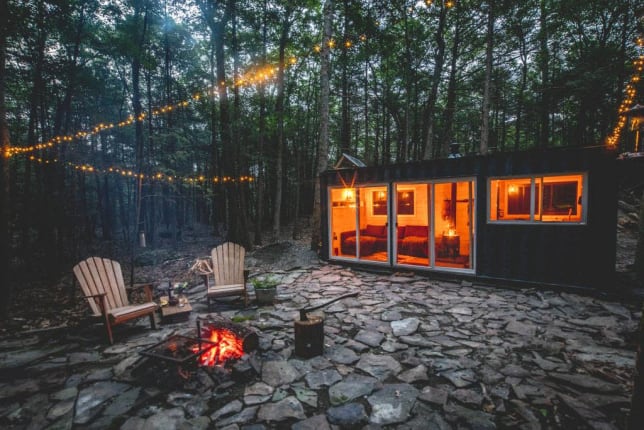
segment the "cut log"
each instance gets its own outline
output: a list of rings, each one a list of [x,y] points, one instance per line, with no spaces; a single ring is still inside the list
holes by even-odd
[[[323,354],[324,344],[324,321],[322,316],[310,316],[305,320],[294,320],[295,340],[295,354],[300,357],[305,358],[310,358],[321,355]]]

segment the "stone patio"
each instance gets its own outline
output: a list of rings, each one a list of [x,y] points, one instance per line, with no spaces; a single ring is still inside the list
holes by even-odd
[[[235,365],[247,370],[245,381],[231,379],[228,370],[194,371],[189,379],[179,378],[175,369],[156,365],[138,352],[172,335],[194,333],[196,316],[207,315],[204,286],[193,287],[188,293],[194,310],[188,322],[166,325],[151,331],[147,319],[115,329],[115,346],[106,345],[101,324],[58,331],[31,332],[0,340],[0,427],[7,429],[95,429],[102,428],[145,429],[340,429],[393,429],[596,428],[624,428],[629,409],[635,356],[633,341],[640,315],[637,307],[569,293],[530,289],[516,290],[433,280],[413,274],[374,274],[328,265],[273,274],[281,279],[276,305],[260,308],[229,303],[218,305],[217,313],[255,327],[260,337],[260,347]],[[325,355],[307,360],[293,356],[293,322],[300,308],[313,306],[357,289],[361,295],[325,307]]]

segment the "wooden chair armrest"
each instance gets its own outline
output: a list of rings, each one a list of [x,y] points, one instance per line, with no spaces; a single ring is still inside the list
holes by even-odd
[[[98,305],[101,311],[101,314],[104,315],[106,314],[106,293],[99,293],[99,294],[84,296],[82,297],[85,298],[90,299],[94,299],[95,301]]]
[[[136,283],[132,285],[131,289],[134,290],[138,290],[142,288],[145,290],[145,293],[147,301],[153,301],[153,284],[151,283]]]

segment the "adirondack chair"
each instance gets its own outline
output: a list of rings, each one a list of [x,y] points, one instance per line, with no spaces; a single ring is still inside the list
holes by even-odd
[[[115,261],[98,257],[91,257],[74,266],[73,271],[77,279],[94,315],[103,318],[106,327],[109,343],[113,344],[112,326],[137,318],[145,316],[149,317],[152,328],[156,328],[155,313],[157,305],[153,302],[151,284],[134,285],[145,289],[147,302],[142,304],[130,304],[124,283],[120,264]]]
[[[222,297],[239,296],[243,297],[245,307],[248,303],[248,297],[246,287],[247,273],[244,269],[245,248],[240,245],[230,242],[226,242],[213,249],[211,253],[212,257],[213,285],[209,285],[208,278],[206,276],[207,297],[208,309],[210,309],[211,300]]]

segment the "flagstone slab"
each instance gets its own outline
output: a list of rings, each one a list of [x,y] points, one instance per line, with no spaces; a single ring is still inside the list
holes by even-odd
[[[378,347],[382,342],[385,338],[383,334],[379,332],[370,330],[360,330],[354,338],[355,341],[360,342],[369,346],[374,347]]]
[[[411,410],[418,396],[419,392],[416,388],[409,384],[385,384],[382,389],[375,392],[367,398],[371,408],[371,413],[369,419],[371,423],[382,425],[404,422],[409,418]]]
[[[418,328],[421,321],[417,318],[413,317],[396,321],[392,321],[390,324],[394,335],[397,336],[405,336],[412,335]]]
[[[337,406],[329,408],[325,413],[330,424],[334,424],[343,428],[360,428],[362,424],[367,423],[368,417],[365,408],[361,403],[350,403],[345,405]]]
[[[291,430],[332,430],[328,421],[325,414],[319,414],[296,423],[291,426]]]
[[[269,385],[276,387],[293,382],[300,376],[299,372],[287,361],[268,361],[263,363],[261,376],[263,381]]]
[[[375,377],[381,381],[383,381],[390,376],[394,376],[402,371],[402,367],[399,362],[389,355],[377,355],[369,353],[361,355],[362,356],[356,365],[357,368]]]
[[[337,382],[342,380],[342,377],[336,369],[328,369],[320,371],[317,372],[313,372],[306,374],[305,379],[308,386],[312,389],[318,389],[327,386],[331,386]]]
[[[589,390],[593,392],[604,393],[604,394],[617,392],[621,391],[622,387],[621,385],[611,383],[589,375],[576,374],[549,373],[549,378],[572,385],[578,388]]]
[[[107,381],[100,381],[88,386],[80,391],[77,400],[74,421],[75,424],[86,424],[103,410],[107,405],[108,400],[121,395],[132,386],[123,383]]]
[[[259,421],[280,422],[290,418],[302,420],[306,418],[302,405],[295,396],[289,396],[278,402],[265,404],[261,406],[258,412],[257,417]]]
[[[333,405],[337,405],[350,402],[356,399],[370,394],[376,389],[380,388],[381,384],[379,380],[372,377],[354,374],[350,374],[342,381],[330,387],[328,392],[329,394],[329,400]]]

